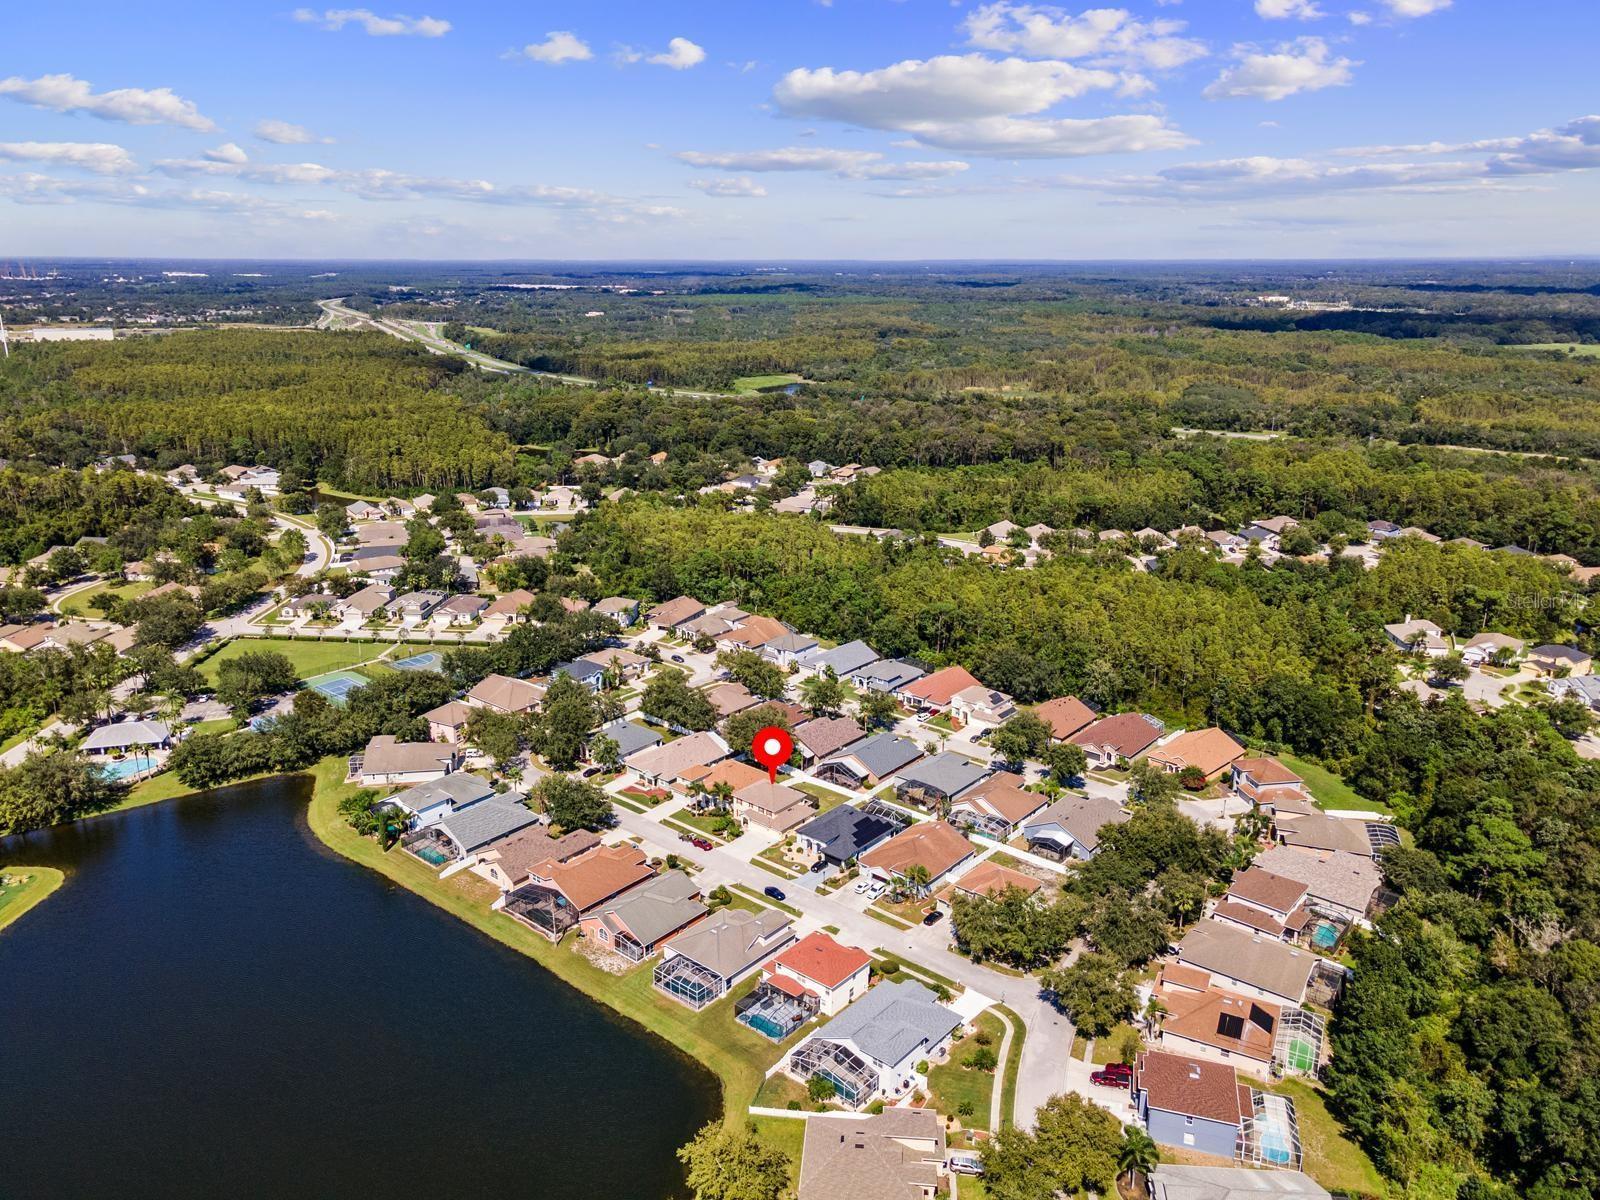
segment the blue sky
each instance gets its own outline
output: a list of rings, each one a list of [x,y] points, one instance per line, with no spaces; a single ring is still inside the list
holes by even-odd
[[[1097,9],[991,0],[749,0],[733,3],[405,0],[406,10],[170,2],[142,6],[57,0],[45,18],[10,23],[0,54],[0,256],[117,255],[471,258],[1151,258],[1594,254],[1600,251],[1600,92],[1593,63],[1600,5],[1583,0],[1155,0]]]

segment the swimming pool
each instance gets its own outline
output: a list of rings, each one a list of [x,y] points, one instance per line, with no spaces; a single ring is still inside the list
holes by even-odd
[[[133,756],[121,760],[104,762],[100,764],[102,772],[110,779],[120,781],[149,770],[155,766],[154,760],[141,756]]]
[[[1315,926],[1312,933],[1312,943],[1314,948],[1318,950],[1330,950],[1337,946],[1341,936],[1339,927],[1332,922],[1322,921]]]

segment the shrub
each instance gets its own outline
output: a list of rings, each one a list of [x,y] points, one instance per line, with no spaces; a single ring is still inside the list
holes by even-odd
[[[998,1057],[994,1049],[984,1046],[980,1046],[966,1059],[966,1065],[972,1069],[987,1073],[994,1071],[998,1065]]]
[[[992,1034],[986,1029],[979,1028],[974,1035],[974,1040],[978,1046],[987,1046],[991,1044],[993,1040]]]

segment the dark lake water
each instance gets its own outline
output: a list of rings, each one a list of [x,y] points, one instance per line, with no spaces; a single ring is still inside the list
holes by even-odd
[[[0,860],[63,867],[67,884],[0,936],[0,1195],[9,1200],[96,1198],[436,1197],[661,1200],[684,1190],[674,1151],[719,1108],[716,1080],[691,1060],[417,897],[322,848],[303,823],[309,784],[276,779],[213,792],[0,843]]]

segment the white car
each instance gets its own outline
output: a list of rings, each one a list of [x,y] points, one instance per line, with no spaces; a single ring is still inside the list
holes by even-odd
[[[882,882],[869,877],[858,882],[855,888],[856,893],[866,896],[870,899],[875,899],[885,891],[886,885]]]

